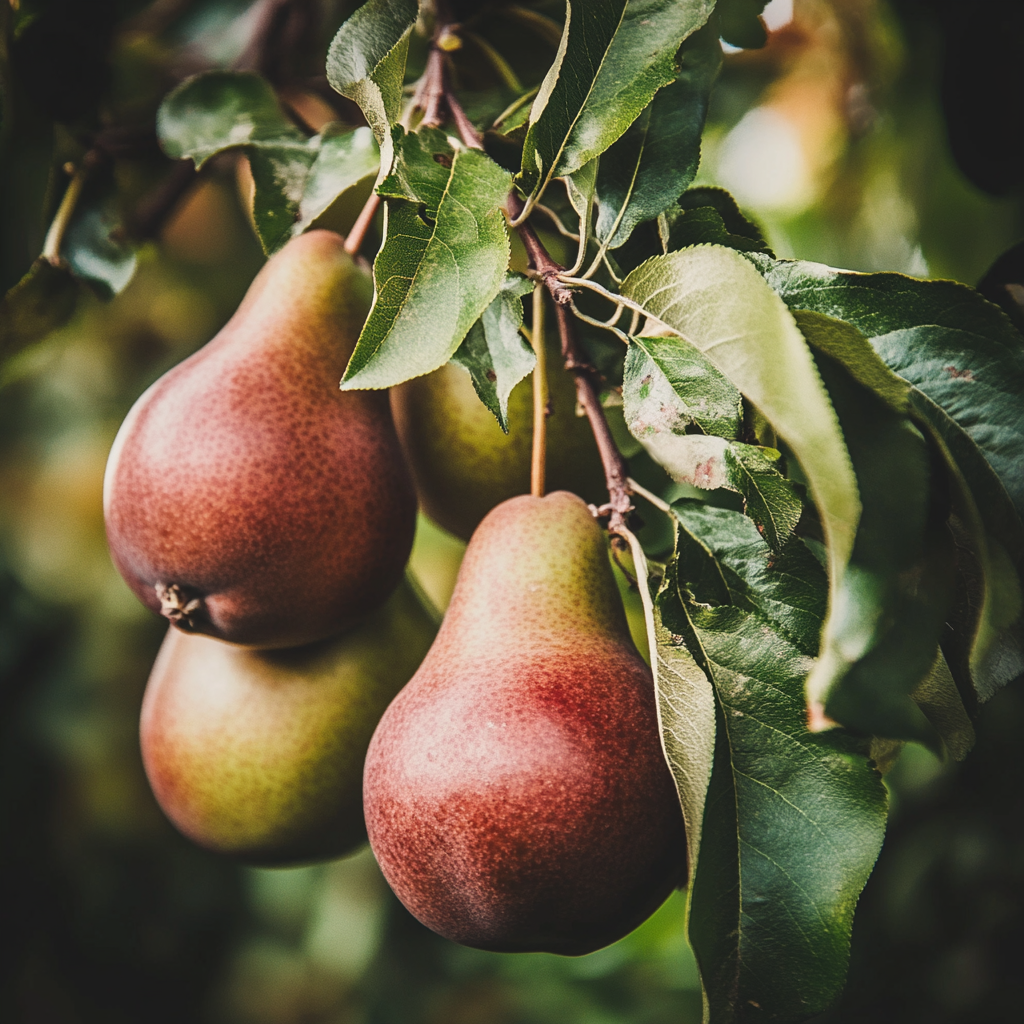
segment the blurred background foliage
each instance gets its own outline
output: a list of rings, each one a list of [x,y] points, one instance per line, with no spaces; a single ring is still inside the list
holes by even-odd
[[[104,460],[121,418],[146,385],[213,335],[228,318],[263,259],[248,221],[244,167],[220,157],[186,191],[166,185],[180,170],[160,155],[151,126],[155,110],[167,88],[191,72],[213,66],[256,67],[311,121],[345,115],[344,104],[323,114],[322,79],[326,44],[352,4],[310,2],[305,20],[274,23],[271,0],[160,0],[149,4],[101,0],[6,0],[16,21],[9,62],[20,116],[5,108],[0,186],[0,276],[9,288],[37,255],[62,186],[62,163],[80,157],[90,133],[121,131],[99,183],[116,184],[123,223],[140,246],[129,285],[111,301],[83,289],[72,320],[7,365],[0,388],[0,1019],[21,1024],[200,1024],[686,1024],[700,1020],[699,981],[684,936],[685,895],[677,894],[635,934],[589,957],[500,956],[459,948],[422,929],[391,897],[367,851],[333,864],[274,871],[241,868],[195,848],[164,822],[143,777],[136,733],[142,690],[163,629],[133,599],[109,562],[103,537],[101,495]],[[761,221],[777,253],[862,270],[892,270],[977,284],[994,260],[1024,236],[1019,102],[1024,96],[1024,6],[1015,0],[774,0],[766,10],[767,47],[727,53],[706,136],[701,181],[724,185]],[[1024,945],[1024,699],[1019,686],[1003,692],[982,710],[976,750],[958,767],[911,746],[888,779],[895,808],[886,846],[857,914],[849,989],[828,1023],[1019,1021],[1024,985],[1016,951]],[[449,595],[463,545],[422,522],[413,567],[437,602]],[[303,31],[300,68],[253,39],[267,31]]]

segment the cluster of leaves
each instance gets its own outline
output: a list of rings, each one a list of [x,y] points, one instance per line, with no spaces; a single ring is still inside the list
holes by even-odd
[[[561,4],[420,5],[414,0],[368,0],[338,31],[326,62],[331,85],[361,108],[366,128],[330,124],[310,139],[285,115],[271,86],[255,74],[214,71],[186,81],[164,100],[157,127],[166,153],[202,164],[226,148],[246,153],[255,180],[254,224],[268,254],[372,180],[384,207],[383,241],[374,263],[375,300],[341,387],[386,388],[454,361],[468,369],[481,398],[505,429],[508,395],[535,363],[521,336],[524,296],[535,286],[511,244],[509,218],[559,228],[575,240],[575,264],[559,276],[589,332],[597,321],[593,303],[608,303],[606,329],[626,344],[624,367],[604,385],[621,396],[628,430],[669,476],[707,494],[666,505],[676,544],[666,565],[652,564],[633,546],[648,615],[665,752],[679,788],[690,844],[689,937],[699,962],[709,1021],[807,1019],[833,1003],[844,981],[854,907],[883,841],[887,801],[880,774],[908,739],[961,758],[973,744],[972,715],[999,688],[1024,673],[1024,339],[1003,312],[966,286],[778,260],[726,192],[694,184],[708,99],[721,59],[720,38],[739,46],[763,45],[762,0],[573,0]],[[404,92],[409,66],[422,57],[425,36],[448,12],[447,71],[483,145],[452,129],[420,126]]]

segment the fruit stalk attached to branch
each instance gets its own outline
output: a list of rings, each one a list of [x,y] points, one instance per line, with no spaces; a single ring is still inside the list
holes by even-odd
[[[545,489],[546,446],[546,421],[548,413],[548,392],[546,370],[546,358],[544,338],[544,291],[538,284],[533,293],[533,310],[532,343],[536,356],[536,362],[533,374],[533,425],[531,475],[531,494],[537,497],[543,497]]]

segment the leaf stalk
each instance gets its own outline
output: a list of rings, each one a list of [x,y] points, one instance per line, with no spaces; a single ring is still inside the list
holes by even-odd
[[[60,266],[61,262],[60,252],[66,232],[81,196],[88,175],[99,162],[100,154],[95,150],[89,150],[74,170],[70,181],[46,236],[41,256],[54,266]]]

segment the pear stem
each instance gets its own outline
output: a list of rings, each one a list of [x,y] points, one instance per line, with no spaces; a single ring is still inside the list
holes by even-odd
[[[371,224],[380,204],[380,196],[372,191],[361,211],[345,239],[343,248],[350,255],[356,255],[361,247],[368,229]]]
[[[548,397],[544,335],[544,288],[538,283],[533,291],[533,320],[532,343],[536,356],[536,362],[533,374],[533,427],[531,473],[531,495],[541,498],[545,492],[546,446],[546,428]]]

